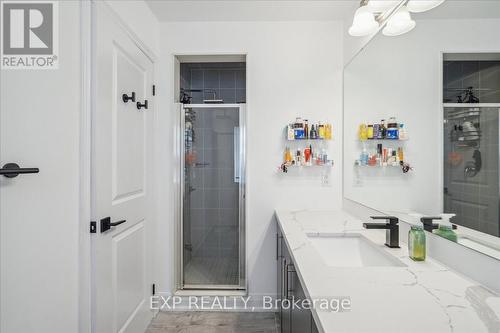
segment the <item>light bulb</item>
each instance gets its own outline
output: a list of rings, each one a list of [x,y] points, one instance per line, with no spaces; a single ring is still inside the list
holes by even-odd
[[[383,34],[387,36],[397,36],[408,32],[412,30],[416,25],[415,21],[411,19],[411,16],[407,8],[403,6],[390,18],[383,30]]]
[[[379,27],[379,23],[375,19],[374,14],[367,9],[366,5],[357,9],[354,17],[352,26],[349,29],[349,34],[352,36],[366,36],[375,33]]]
[[[410,0],[407,5],[408,10],[411,12],[418,13],[427,11],[432,9],[442,4],[445,0]]]

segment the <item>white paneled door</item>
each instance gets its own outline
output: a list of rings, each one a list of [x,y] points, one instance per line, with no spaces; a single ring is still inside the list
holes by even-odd
[[[93,240],[93,323],[95,332],[144,332],[152,317],[149,305],[152,288],[152,249],[151,192],[152,125],[153,115],[152,86],[153,64],[104,6],[97,4],[95,10],[95,90],[95,109],[93,119],[93,216],[97,222],[97,232]]]

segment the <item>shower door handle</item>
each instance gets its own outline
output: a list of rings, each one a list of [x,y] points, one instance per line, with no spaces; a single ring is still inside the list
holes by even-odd
[[[234,127],[233,147],[234,151],[234,182],[236,183],[240,183],[240,171],[241,173],[240,164],[240,128],[238,127]]]

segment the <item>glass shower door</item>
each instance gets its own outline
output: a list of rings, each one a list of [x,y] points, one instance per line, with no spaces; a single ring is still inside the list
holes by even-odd
[[[244,181],[243,176],[244,164],[243,125],[242,108],[238,105],[185,105],[181,117],[184,127],[182,198],[182,279],[184,289],[240,289],[244,287],[244,238],[243,203]]]

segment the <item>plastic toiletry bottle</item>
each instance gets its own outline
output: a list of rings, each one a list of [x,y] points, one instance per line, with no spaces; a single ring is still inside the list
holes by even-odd
[[[364,166],[368,165],[368,160],[369,158],[366,148],[363,148],[362,153],[360,158],[361,164],[362,165]]]
[[[358,132],[359,138],[362,142],[363,141],[367,140],[368,136],[367,135],[367,126],[365,124],[361,124],[359,127],[359,134]]]
[[[439,222],[439,226],[437,230],[434,230],[434,234],[455,242],[457,242],[457,236],[456,232],[452,229],[452,225],[450,221],[451,218],[455,216],[455,214],[440,214],[441,218],[443,218]]]
[[[294,136],[295,134],[295,139],[304,139],[304,124],[301,118],[299,117],[297,117],[294,126],[294,132],[295,130]]]
[[[396,150],[393,150],[391,156],[391,165],[394,166],[398,166],[399,164],[398,160],[397,159],[397,154]]]
[[[404,154],[403,149],[402,147],[398,147],[398,158],[399,162],[403,162],[404,160]]]
[[[405,128],[403,123],[400,123],[399,125],[399,129],[398,134],[399,140],[406,140],[408,139],[408,135]]]
[[[324,139],[325,137],[325,128],[323,124],[319,123],[317,127],[318,127],[318,136],[320,139]]]
[[[325,139],[330,140],[332,139],[332,125],[330,124],[326,124],[325,127]]]
[[[385,125],[385,121],[386,120],[382,119],[380,125],[378,138],[381,139],[385,139],[387,134],[387,130]]]
[[[300,149],[297,149],[296,156],[296,164],[297,166],[301,166],[302,162],[301,151]]]
[[[308,166],[310,165],[310,163],[311,149],[308,147],[307,146],[304,150],[304,164]]]
[[[373,124],[373,139],[378,139],[380,135],[380,125],[378,124]]]
[[[309,130],[308,121],[306,118],[304,121],[304,138],[307,139],[309,138]]]
[[[293,125],[288,125],[287,130],[287,139],[290,140],[294,140],[295,138],[295,134],[294,130]]]
[[[426,242],[425,233],[422,226],[418,225],[412,225],[410,230],[408,234],[408,248],[409,256],[412,260],[417,261],[424,261],[426,257]]]
[[[289,147],[286,147],[285,154],[285,162],[287,163],[291,163],[292,161],[292,155]]]
[[[377,144],[377,156],[379,161],[379,165],[382,166],[383,164],[382,154],[383,148],[382,144]]]
[[[367,128],[367,139],[373,139],[374,137],[374,129],[372,124],[369,124]]]
[[[310,130],[309,133],[309,138],[312,139],[317,139],[317,133],[314,125],[312,125]]]
[[[391,117],[389,120],[387,127],[386,135],[387,139],[397,140],[398,138],[398,125],[396,121],[395,117]]]

